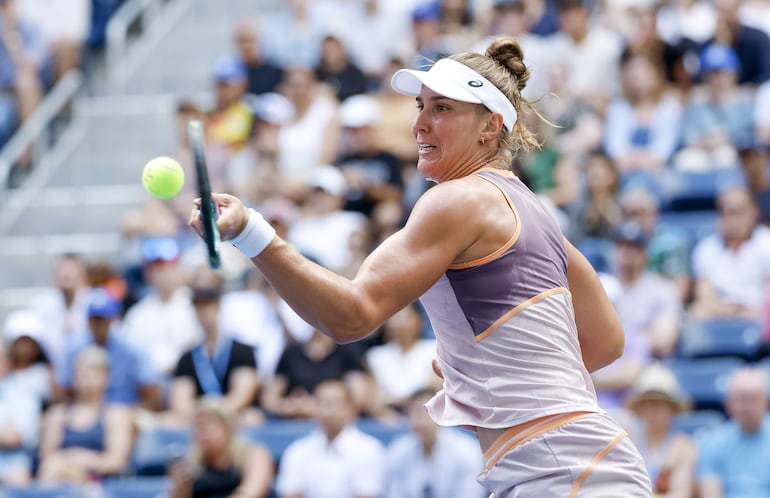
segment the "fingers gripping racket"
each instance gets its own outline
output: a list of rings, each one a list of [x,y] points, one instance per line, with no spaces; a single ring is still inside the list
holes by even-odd
[[[205,155],[205,146],[203,134],[203,126],[200,120],[193,120],[188,123],[188,135],[192,150],[199,196],[201,200],[201,220],[203,228],[204,241],[208,250],[209,266],[217,269],[220,265],[220,245],[221,241],[219,231],[216,223],[217,209],[212,196]]]

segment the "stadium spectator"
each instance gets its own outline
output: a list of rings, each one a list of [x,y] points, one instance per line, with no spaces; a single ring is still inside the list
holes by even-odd
[[[57,373],[57,382],[64,391],[58,395],[60,399],[66,400],[77,394],[77,381],[76,360],[81,352],[95,345],[104,348],[107,353],[110,366],[105,398],[108,403],[134,405],[138,404],[143,408],[154,411],[160,409],[162,404],[160,377],[150,364],[147,344],[155,344],[153,340],[148,340],[143,347],[134,347],[118,334],[116,321],[121,314],[121,304],[104,289],[93,289],[88,309],[88,334],[69,345],[66,364]]]
[[[583,236],[592,237],[610,238],[622,220],[622,213],[617,200],[619,173],[617,168],[610,158],[600,153],[591,155],[587,160],[585,176],[585,188],[581,197],[575,204],[573,217],[575,226]]]
[[[666,367],[658,362],[649,366],[639,378],[630,391],[625,405],[635,414],[638,424],[630,433],[647,465],[647,469],[657,497],[664,498],[691,498],[694,494],[696,486],[695,471],[697,460],[697,446],[690,436],[675,430],[672,426],[675,416],[690,409],[690,401],[679,385],[676,378]]]
[[[770,418],[767,413],[768,401],[768,383],[765,375],[762,371],[746,367],[734,373],[729,381],[726,398],[726,410],[731,419],[699,440],[699,456],[697,472],[700,498],[735,498],[770,495],[770,477],[767,471],[770,466]]]
[[[329,497],[342,498],[379,497],[384,491],[386,467],[384,447],[380,441],[361,431],[353,424],[358,414],[352,395],[344,383],[337,380],[330,380],[319,383],[313,392],[313,411],[321,428],[293,442],[286,450],[282,457],[276,487],[280,498],[316,498]]]
[[[694,299],[688,312],[695,318],[705,319],[722,316],[745,317],[759,319],[761,305],[766,286],[770,280],[770,233],[770,229],[757,224],[758,210],[753,198],[745,187],[735,186],[724,190],[717,199],[720,218],[719,232],[698,242],[693,251],[693,271],[695,280]]]
[[[266,57],[283,69],[295,66],[312,67],[317,64],[319,55],[323,27],[320,19],[315,19],[311,14],[310,8],[312,3],[305,0],[290,0],[283,3],[275,14],[266,18],[262,24],[263,30],[262,39]]]
[[[618,70],[622,48],[622,40],[618,34],[600,26],[590,26],[591,13],[581,0],[563,0],[559,5],[559,19],[560,31],[553,35],[550,51],[558,56],[556,62],[567,65],[568,81],[567,85],[571,93],[600,109],[604,108],[611,98],[615,97],[619,92]]]
[[[0,1],[0,89],[2,93],[15,96],[13,100],[3,99],[0,114],[0,133],[5,134],[0,140],[9,138],[18,117],[18,124],[24,123],[41,102],[44,92],[43,72],[49,57],[45,42],[37,26],[20,17],[17,2],[13,0]],[[27,167],[31,157],[26,157],[24,162]]]
[[[257,23],[252,19],[240,19],[235,25],[233,31],[234,42],[239,58],[246,67],[247,75],[247,93],[255,95],[271,92],[275,92],[283,77],[283,72],[280,67],[267,60],[264,53]]]
[[[414,42],[414,57],[409,65],[412,69],[422,69],[452,52],[451,49],[445,45],[445,41],[442,36],[440,18],[441,20],[441,5],[439,1],[428,0],[416,6],[411,14],[412,26],[412,34]]]
[[[313,167],[319,164],[332,164],[338,155],[339,144],[338,103],[331,89],[327,86],[319,83],[312,69],[308,67],[292,66],[284,72],[284,79],[279,88],[281,93],[288,98],[295,110],[294,119],[280,130],[277,162],[279,171],[288,185],[298,184],[303,186],[310,177]]]
[[[421,337],[424,329],[423,318],[417,304],[413,303],[388,319],[383,326],[384,344],[374,346],[367,350],[365,358],[368,372],[372,375],[377,387],[376,391],[388,407],[404,409],[412,396],[419,391],[430,389],[437,390],[440,386],[440,380],[434,373],[431,367],[431,363],[436,354],[436,345],[435,340]]]
[[[376,141],[375,132],[381,113],[380,103],[371,95],[357,95],[345,100],[340,107],[340,122],[344,131],[343,136],[342,157],[335,163],[344,175],[348,186],[344,210],[356,211],[369,216],[376,205],[382,202],[394,202],[400,204],[402,199],[403,183],[401,175],[401,161],[393,154],[379,148]]]
[[[746,178],[747,186],[753,195],[759,211],[759,222],[770,227],[770,175],[768,147],[757,144],[753,144],[739,150],[740,163]]]
[[[729,45],[735,50],[741,70],[737,81],[741,84],[745,83],[760,84],[770,79],[770,40],[767,34],[762,31],[748,26],[740,20],[739,11],[742,0],[715,0],[714,5],[717,12],[717,26],[715,38],[716,42]]]
[[[667,43],[675,45],[687,40],[700,44],[704,44],[713,37],[716,28],[717,16],[713,4],[696,0],[678,0],[660,6],[657,15],[657,30],[661,38]]]
[[[410,429],[410,433],[400,437],[391,443],[387,449],[387,473],[385,498],[453,498],[457,497],[470,498],[484,498],[488,495],[475,479],[478,469],[483,468],[483,458],[477,443],[470,437],[454,428],[440,427],[430,417],[423,406],[434,394],[429,390],[422,390],[414,393],[410,397],[406,406]]]
[[[754,124],[756,131],[756,142],[770,148],[770,81],[764,83],[757,89],[754,113]]]
[[[120,474],[127,468],[134,438],[132,408],[125,405],[110,403],[108,393],[113,376],[121,374],[120,370],[112,370],[111,353],[99,346],[91,345],[79,351],[75,357],[72,387],[73,397],[71,402],[52,406],[46,414],[41,428],[40,463],[38,478],[43,482],[72,482],[83,484],[91,480]]]
[[[648,263],[647,268],[651,271],[660,275],[674,282],[679,289],[682,302],[689,300],[691,281],[689,271],[689,259],[691,242],[685,232],[674,224],[660,222],[659,218],[660,208],[660,203],[658,199],[648,188],[640,187],[630,187],[622,192],[619,199],[624,222],[633,222],[639,225],[647,242],[646,248]]]
[[[239,435],[235,414],[220,400],[204,398],[197,405],[195,410],[194,425],[195,443],[186,457],[170,465],[168,471],[171,482],[170,498],[263,498],[268,497],[275,472],[275,464],[268,450],[260,445],[248,444]]]
[[[264,388],[262,395],[262,407],[271,415],[290,418],[308,418],[314,415],[315,405],[312,394],[318,385],[327,380],[342,379],[348,384],[358,403],[364,404],[361,395],[361,386],[365,383],[361,361],[358,350],[346,345],[339,345],[319,331],[315,331],[311,338],[305,342],[287,346],[280,358],[274,378]]]
[[[39,29],[43,40],[53,60],[54,80],[58,80],[69,71],[79,67],[84,46],[91,24],[92,0],[59,0],[55,1],[41,0],[24,0],[18,3],[18,11],[19,17]]]
[[[319,62],[315,70],[317,79],[321,82],[330,85],[338,100],[343,101],[351,96],[365,93],[367,89],[367,82],[366,77],[356,64],[351,61],[348,51],[340,37],[334,34],[326,34],[321,43],[321,49]]]
[[[609,365],[595,371],[591,375],[597,395],[599,406],[621,421],[628,417],[624,409],[624,401],[630,390],[650,363],[651,359],[651,352],[648,338],[643,334],[630,330],[626,330],[623,353],[619,358]],[[600,272],[599,276],[603,286],[612,302],[616,307],[623,291],[621,281],[613,275]]]
[[[9,368],[5,378],[17,386],[34,395],[42,408],[52,400],[54,380],[52,367],[43,346],[44,326],[39,317],[34,313],[25,309],[21,309],[12,312],[6,317],[3,329],[3,338],[6,342],[8,351]]]
[[[663,170],[679,144],[679,133],[682,116],[682,107],[675,97],[667,92],[663,74],[658,62],[653,61],[643,56],[636,55],[626,58],[621,65],[621,78],[623,90],[623,96],[613,101],[608,108],[605,124],[604,148],[622,173],[643,172],[653,175]]]
[[[60,368],[65,358],[68,345],[75,341],[87,329],[87,310],[90,291],[87,282],[87,273],[86,264],[78,254],[64,254],[57,259],[53,273],[53,286],[30,300],[28,307],[43,320],[44,329],[43,346],[50,355],[50,359],[55,369]]]
[[[31,479],[33,467],[33,455],[38,442],[38,436],[41,412],[41,406],[36,396],[7,375],[10,369],[10,364],[9,352],[4,341],[0,339],[0,485],[6,486],[27,484]]]
[[[685,149],[678,154],[674,163],[678,168],[688,170],[709,170],[722,167],[734,167],[738,165],[736,149],[753,142],[754,138],[753,124],[754,102],[752,91],[746,87],[738,86],[737,81],[740,65],[737,55],[731,48],[725,45],[712,44],[705,49],[701,58],[701,69],[705,82],[704,87],[693,91],[688,102],[683,123],[683,144]]]
[[[183,354],[177,364],[170,390],[169,407],[172,413],[180,422],[189,423],[195,411],[196,400],[203,397],[220,398],[223,405],[235,414],[241,415],[255,400],[259,385],[254,352],[252,347],[234,340],[221,327],[222,319],[221,304],[224,282],[223,277],[207,267],[201,267],[196,270],[191,279],[192,299],[198,321],[204,333],[204,341]]]
[[[200,341],[202,336],[199,329],[190,297],[190,290],[185,284],[185,274],[180,262],[181,252],[179,245],[174,239],[166,237],[146,239],[142,244],[142,252],[144,277],[149,287],[149,292],[136,303],[126,314],[119,334],[121,338],[142,351],[154,370],[164,375],[172,373],[177,361],[184,352]],[[146,344],[153,344],[152,348],[146,348]]]
[[[304,254],[333,271],[341,271],[350,263],[352,255],[349,246],[349,239],[354,232],[365,225],[366,217],[360,213],[343,210],[349,188],[344,175],[338,168],[330,165],[315,166],[309,181],[310,191],[302,208],[302,213],[289,229],[288,241]]]
[[[649,343],[653,356],[662,357],[670,355],[677,344],[680,320],[682,312],[682,303],[679,291],[673,283],[647,269],[648,261],[646,249],[648,240],[640,226],[632,221],[621,225],[614,237],[617,249],[617,265],[616,274],[622,286],[622,291],[615,304],[627,335],[635,333],[644,335]]]

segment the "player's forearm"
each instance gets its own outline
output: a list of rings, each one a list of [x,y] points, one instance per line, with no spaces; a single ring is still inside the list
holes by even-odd
[[[283,240],[276,238],[263,252],[252,260],[280,296],[306,321],[340,343],[350,342],[363,338],[374,330],[379,324],[367,310],[368,306],[365,299],[353,282],[308,260]]]

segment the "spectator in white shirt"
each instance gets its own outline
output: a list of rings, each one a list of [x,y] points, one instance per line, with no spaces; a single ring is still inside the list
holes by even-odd
[[[360,431],[354,424],[357,415],[351,393],[342,382],[333,380],[320,383],[314,392],[320,429],[295,441],[288,447],[281,460],[277,484],[278,495],[282,498],[371,498],[380,497],[384,491],[385,459],[384,447],[379,440]]]
[[[410,400],[408,406],[408,413],[411,432],[395,440],[388,448],[387,457],[388,472],[385,498],[478,498],[485,497],[489,494],[476,481],[475,477],[485,464],[479,447],[474,439],[454,428],[440,427],[432,420],[423,406],[434,394],[430,390],[417,392]]]
[[[153,368],[163,374],[171,374],[182,354],[201,341],[202,336],[191,300],[190,290],[185,284],[185,276],[179,260],[181,253],[177,242],[171,238],[155,238],[146,240],[142,248],[144,263],[144,275],[151,289],[148,295],[138,301],[126,314],[121,331],[125,340],[145,351]]]

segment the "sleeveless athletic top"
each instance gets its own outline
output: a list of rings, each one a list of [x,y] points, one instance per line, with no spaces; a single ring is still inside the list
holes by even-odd
[[[420,298],[437,338],[437,355],[444,378],[443,388],[426,406],[431,417],[440,425],[470,425],[489,428],[506,428],[547,415],[576,411],[600,412],[592,382],[582,360],[567,277],[567,256],[561,232],[556,222],[536,197],[515,175],[506,171],[485,168],[475,174],[499,188],[517,220],[515,232],[509,241],[491,254],[477,260],[452,265],[433,287]]]
[[[101,410],[98,418],[93,425],[85,429],[74,429],[69,422],[65,425],[63,435],[61,446],[63,449],[68,448],[83,448],[98,452],[104,452],[104,440],[105,432],[104,419],[105,415],[104,410]]]

